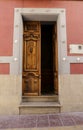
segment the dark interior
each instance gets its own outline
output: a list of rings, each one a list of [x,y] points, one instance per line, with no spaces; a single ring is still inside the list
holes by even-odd
[[[52,41],[53,37],[52,39],[53,35],[53,29],[54,25],[50,23],[42,23],[41,26],[41,94],[44,95],[49,95],[54,93],[54,83],[53,68],[53,43],[52,45],[53,39]]]

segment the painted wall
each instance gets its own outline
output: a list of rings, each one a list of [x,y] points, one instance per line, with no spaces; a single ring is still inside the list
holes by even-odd
[[[66,9],[66,13],[67,31],[67,39],[68,51],[68,55],[70,55],[69,52],[69,44],[75,43],[75,44],[83,42],[83,31],[82,27],[83,23],[83,17],[82,19],[83,13],[83,6],[82,1],[60,1],[50,0],[52,1],[46,0],[42,0],[44,1],[38,0],[20,0],[0,0],[0,56],[12,56],[13,48],[13,33],[14,15],[14,8],[20,8],[24,7],[29,8],[33,7],[36,8],[64,8]],[[82,74],[83,72],[83,64],[79,65],[81,64],[73,65],[71,63],[71,69],[70,73],[72,74],[77,73],[77,69],[74,68],[74,66],[79,66],[77,67],[81,69],[79,69],[78,74]],[[0,64],[0,74],[8,74],[9,72],[9,64],[4,64],[6,65]]]

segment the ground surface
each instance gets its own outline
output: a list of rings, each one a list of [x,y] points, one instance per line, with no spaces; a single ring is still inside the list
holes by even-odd
[[[51,114],[46,114],[30,115],[22,115],[6,116],[0,116],[0,129],[2,130],[6,129],[7,130],[83,130],[83,112],[76,112],[72,113],[67,113]]]

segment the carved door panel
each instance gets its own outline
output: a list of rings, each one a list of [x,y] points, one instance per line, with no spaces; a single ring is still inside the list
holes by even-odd
[[[41,75],[40,72],[40,43],[41,45],[40,40],[40,23],[38,22],[25,22],[24,25],[24,37],[23,52],[23,95],[28,96],[32,96],[37,95],[35,96],[39,95],[40,89],[40,80],[41,82],[40,75]]]
[[[57,25],[55,23],[53,31],[53,65],[54,79],[54,86],[55,94],[58,94],[58,50],[57,37]]]

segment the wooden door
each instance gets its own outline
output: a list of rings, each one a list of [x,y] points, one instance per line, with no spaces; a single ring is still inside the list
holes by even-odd
[[[40,63],[40,47],[41,49],[40,44],[40,23],[38,22],[24,22],[24,36],[23,51],[23,95],[26,96],[35,96],[39,95],[40,91],[41,82],[41,78]]]
[[[53,65],[54,79],[54,88],[55,94],[58,94],[58,50],[57,37],[57,24],[55,24],[53,30]]]

